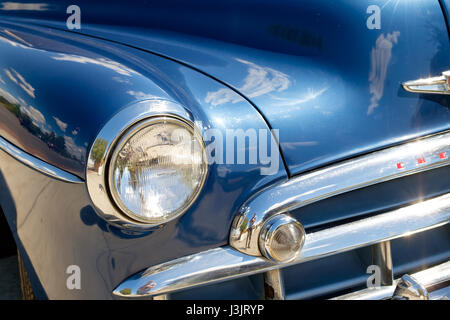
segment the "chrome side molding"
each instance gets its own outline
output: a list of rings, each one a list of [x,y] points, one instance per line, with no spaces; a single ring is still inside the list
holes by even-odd
[[[450,164],[450,131],[438,134],[418,140],[357,157],[337,164],[331,165],[291,179],[264,190],[247,201],[240,210],[233,222],[229,238],[230,246],[243,253],[255,256],[262,256],[258,243],[261,231],[265,223],[271,216],[288,212],[318,201],[347,192],[416,173],[425,171]]]
[[[18,148],[6,140],[0,137],[0,149],[6,153],[20,162],[31,168],[51,177],[65,182],[72,183],[83,183],[83,180],[76,176],[72,174],[53,166],[48,163],[37,158]]]
[[[128,298],[138,298],[155,296],[202,285],[210,284],[272,270],[339,253],[412,234],[423,231],[446,224],[450,221],[450,193],[442,196],[368,218],[315,232],[306,234],[304,245],[302,251],[294,261],[286,263],[275,263],[261,257],[247,255],[228,246],[213,249],[177,259],[151,267],[129,278],[119,285],[113,292],[114,296]]]
[[[438,94],[450,94],[449,79],[450,75],[450,71],[444,71],[441,76],[427,78],[409,81],[403,83],[402,85],[405,90],[411,92],[417,93]]]

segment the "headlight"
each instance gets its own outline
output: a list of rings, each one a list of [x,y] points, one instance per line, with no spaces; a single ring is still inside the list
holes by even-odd
[[[199,193],[206,177],[207,167],[205,150],[202,138],[195,128],[186,122],[173,117],[165,116],[148,119],[139,123],[126,132],[116,145],[110,159],[108,174],[109,188],[113,199],[118,208],[131,218],[140,222],[155,224],[166,222],[178,216],[187,210]]]

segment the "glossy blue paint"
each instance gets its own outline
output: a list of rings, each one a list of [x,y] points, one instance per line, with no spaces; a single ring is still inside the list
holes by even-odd
[[[273,8],[262,13],[244,9],[240,35],[235,41],[239,46],[221,42],[212,42],[208,39],[184,39],[184,35],[157,35],[149,41],[137,30],[142,37],[129,41],[119,36],[117,40],[162,53],[190,64],[226,82],[241,92],[257,106],[273,128],[279,128],[281,147],[291,174],[296,174],[325,164],[448,128],[450,123],[449,97],[423,96],[403,92],[399,84],[406,80],[436,75],[450,68],[450,52],[447,31],[442,13],[437,1],[393,1],[384,6],[381,13],[381,30],[368,30],[364,22],[369,15],[364,13],[371,1],[344,1],[331,3],[327,1],[307,1],[308,5],[303,2],[277,10]],[[214,38],[225,41],[229,40],[229,33],[220,29]],[[248,27],[252,23],[251,16],[260,14],[268,19],[258,19],[259,24]],[[99,28],[91,33],[115,39],[110,29],[105,35]],[[208,36],[197,30],[188,29],[193,35]],[[312,34],[310,43],[303,38],[303,34]],[[91,32],[89,28],[82,32]]]
[[[311,1],[211,2],[199,1],[195,4],[178,1],[138,3],[127,11],[116,2],[110,5],[108,9],[82,2],[84,24],[79,32],[117,41],[179,60],[221,80],[240,92],[260,110],[271,127],[280,129],[281,148],[291,175],[359,154],[371,151],[445,129],[450,127],[449,97],[422,95],[403,92],[400,82],[438,74],[450,68],[450,49],[444,17],[438,1],[415,0],[409,1],[389,1],[381,6],[381,29],[370,30],[366,27],[367,9],[371,1]],[[42,13],[52,21],[36,21],[36,23],[65,28],[56,8]],[[227,99],[221,92],[210,92],[210,98],[221,102]],[[103,28],[101,24],[115,24]]]
[[[137,100],[155,97],[173,100],[187,107],[201,123],[200,129],[214,128],[226,135],[226,129],[267,129],[266,123],[253,107],[238,94],[210,78],[179,64],[144,52],[83,37],[37,27],[29,28],[2,22],[0,39],[2,70],[11,70],[12,77],[2,75],[1,92],[2,99],[1,110],[5,116],[0,119],[2,136],[40,158],[83,177],[85,171],[76,167],[62,164],[60,151],[48,146],[39,134],[35,135],[19,120],[25,113],[41,131],[48,130],[56,135],[70,137],[76,141],[89,142],[83,146],[87,149],[102,125],[118,110]],[[113,227],[97,216],[91,204],[84,184],[74,185],[59,182],[23,166],[3,153],[0,162],[0,169],[3,185],[0,202],[9,220],[30,258],[31,263],[49,298],[109,298],[113,287],[130,274],[157,263],[192,253],[226,244],[230,225],[236,211],[248,197],[267,184],[287,177],[281,158],[277,158],[279,166],[274,175],[262,176],[259,164],[212,164],[204,189],[188,212],[175,221],[147,232],[139,233]],[[65,286],[65,270],[72,263],[81,267],[92,291],[69,291]],[[233,97],[234,104],[214,105],[206,100],[207,92],[223,90]],[[34,95],[28,95],[21,82],[16,83],[13,79],[27,81]],[[81,166],[85,160],[84,148],[78,161]],[[56,117],[67,124],[58,124]],[[78,125],[77,134],[71,131]],[[55,276],[55,270],[60,270],[61,274]],[[54,152],[60,157],[55,160]],[[66,139],[65,148],[69,150]]]
[[[91,49],[86,47],[86,43],[76,43],[65,37],[58,38],[57,34],[50,31],[28,30],[2,24],[2,31],[0,35],[0,50],[2,57],[0,64],[1,74],[0,92],[2,97],[0,134],[6,139],[27,151],[52,164],[83,177],[88,147],[103,124],[119,109],[134,101],[153,95],[168,98],[169,96],[153,81],[137,71],[123,64],[123,58],[114,58],[111,46],[100,49],[98,44]]]
[[[438,74],[450,68],[450,54],[447,30],[439,2],[426,0],[390,1],[382,5],[381,30],[368,30],[366,9],[372,1],[227,1],[201,1],[194,3],[183,1],[135,1],[132,6],[124,1],[76,1],[82,11],[82,30],[68,31],[65,26],[66,7],[75,1],[43,1],[38,5],[30,5],[31,1],[17,1],[12,5],[0,4],[0,135],[21,148],[47,162],[84,178],[87,150],[103,124],[119,110],[136,101],[154,97],[172,100],[187,107],[205,128],[230,129],[280,129],[281,154],[278,174],[271,176],[260,176],[259,165],[213,165],[204,189],[191,209],[179,219],[143,234],[113,227],[97,216],[83,185],[70,185],[35,172],[0,152],[0,204],[28,256],[36,277],[49,298],[111,298],[111,291],[119,282],[134,273],[154,264],[226,244],[231,221],[240,205],[258,190],[278,180],[335,161],[450,127],[449,97],[419,95],[403,92],[399,84],[403,81]],[[449,168],[431,173],[344,195],[297,213],[310,228],[361,214],[371,214],[448,191]],[[65,269],[72,264],[80,265],[83,274],[83,290],[67,290]],[[325,287],[329,279],[310,274],[312,281]],[[243,286],[235,282],[218,288],[232,288],[230,294]],[[441,259],[448,259],[447,243],[442,242],[442,250]],[[319,260],[311,270],[328,270]],[[417,258],[417,264],[431,259],[424,253]],[[290,287],[301,287],[300,279],[293,278]],[[346,275],[336,274],[337,282],[345,282]],[[371,195],[386,201],[364,201]],[[419,187],[411,190],[411,183],[419,183]],[[444,181],[433,183],[440,175]]]
[[[450,5],[450,1],[448,0],[439,0],[439,4],[440,4],[446,20],[447,28],[449,31],[450,33],[449,17],[450,17],[449,13]],[[450,38],[450,35],[449,36]]]

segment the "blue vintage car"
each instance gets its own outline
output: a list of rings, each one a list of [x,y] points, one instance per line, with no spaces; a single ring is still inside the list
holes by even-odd
[[[450,78],[449,0],[326,0],[106,1],[10,1],[0,2],[0,213],[4,216],[19,251],[21,280],[25,298],[52,299],[329,299],[439,299],[449,296],[450,262]],[[8,232],[1,233],[3,243],[8,242]]]

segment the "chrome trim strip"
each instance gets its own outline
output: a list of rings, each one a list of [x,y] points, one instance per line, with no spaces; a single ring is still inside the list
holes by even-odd
[[[229,246],[213,249],[188,256],[154,266],[127,279],[114,290],[113,294],[119,297],[136,298],[164,294],[197,286],[219,282],[284,267],[370,245],[397,238],[443,225],[450,221],[450,193],[442,196],[375,216],[335,227],[307,234],[304,246],[298,258],[292,262],[281,264],[271,262],[264,258],[247,255],[234,249]]]
[[[395,280],[394,285],[390,286],[384,286],[364,289],[359,291],[348,294],[343,296],[335,297],[329,300],[384,300],[389,299],[392,297],[396,287],[397,280]]]
[[[98,214],[110,223],[120,227],[136,230],[146,230],[156,225],[141,222],[130,218],[119,210],[114,204],[108,193],[107,170],[107,163],[115,145],[127,131],[139,122],[151,117],[166,116],[171,116],[182,120],[190,124],[195,128],[193,115],[187,109],[176,103],[168,100],[156,99],[145,100],[134,103],[124,108],[113,116],[105,125],[98,134],[89,152],[86,173],[86,183],[89,195]]]
[[[402,86],[406,91],[415,93],[438,94],[450,94],[449,79],[450,71],[444,71],[441,76],[427,78],[409,81],[402,83]]]
[[[51,177],[65,182],[74,183],[83,183],[84,181],[78,177],[72,174],[58,168],[48,163],[37,158],[18,148],[4,139],[5,138],[0,137],[0,149],[9,155],[25,165],[33,169]]]
[[[258,241],[261,229],[265,222],[270,216],[291,211],[312,203],[347,192],[391,180],[440,167],[450,165],[450,131],[442,133],[358,157],[304,174],[268,188],[251,198],[242,206],[234,220],[230,234],[230,246],[248,255],[261,256]],[[255,218],[253,225],[247,222]],[[250,233],[248,227],[252,228]]]
[[[440,284],[450,280],[450,261],[445,263],[429,268],[411,275],[417,281],[426,288]],[[369,288],[354,292],[344,295],[333,298],[330,300],[377,300],[388,299],[392,297],[396,288],[397,283],[400,279],[395,280],[393,285],[389,286],[383,286],[375,288]],[[433,295],[431,291],[430,298],[433,299]],[[440,298],[439,296],[434,298]]]
[[[411,275],[419,282],[426,287],[432,286],[446,282],[450,280],[450,261],[439,265],[432,268],[426,269]]]
[[[153,300],[170,300],[170,299],[169,295],[160,295],[159,296],[155,296],[154,295]]]

